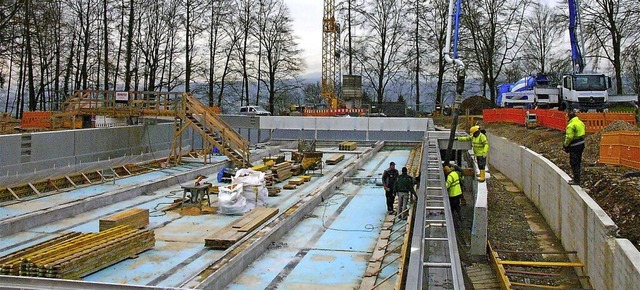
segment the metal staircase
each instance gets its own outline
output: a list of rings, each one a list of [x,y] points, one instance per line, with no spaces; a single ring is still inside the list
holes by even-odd
[[[249,159],[250,154],[249,149],[250,143],[232,127],[221,119],[217,114],[189,93],[183,93],[181,99],[175,107],[175,122],[174,141],[168,161],[179,163],[182,155],[180,151],[182,147],[182,134],[186,128],[190,127],[196,132],[201,135],[206,144],[202,145],[206,153],[211,152],[214,146],[223,154],[227,156],[232,162],[241,167],[245,167],[250,166]]]

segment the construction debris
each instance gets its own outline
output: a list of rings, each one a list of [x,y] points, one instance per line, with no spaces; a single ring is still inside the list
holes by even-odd
[[[276,208],[272,208],[256,207],[238,221],[226,226],[205,239],[205,247],[217,249],[227,249],[241,239],[246,235],[277,214],[279,210]]]
[[[155,244],[155,237],[153,231],[136,229],[125,225],[119,226],[97,233],[81,233],[73,232],[41,243],[0,258],[0,264],[2,264],[1,273],[5,275],[12,275],[69,279],[79,279],[85,276],[138,254],[152,248]]]
[[[149,224],[149,209],[144,209],[134,208],[99,220],[99,231],[102,232],[102,231],[122,225],[127,225],[133,228],[143,228]]]

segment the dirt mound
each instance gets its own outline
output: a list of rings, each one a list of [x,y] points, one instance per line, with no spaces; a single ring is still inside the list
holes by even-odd
[[[469,114],[474,115],[478,115],[482,114],[482,110],[487,109],[493,108],[495,107],[491,100],[486,98],[482,96],[473,96],[464,100],[461,104],[460,108],[462,113],[466,113],[466,110],[469,110]]]

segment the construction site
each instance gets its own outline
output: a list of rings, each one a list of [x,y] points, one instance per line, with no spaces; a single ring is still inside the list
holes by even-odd
[[[637,217],[632,213],[638,201],[637,177],[632,176],[619,183],[601,176],[596,169],[623,175],[637,165],[614,164],[615,158],[604,159],[601,142],[599,159],[612,165],[595,165],[592,149],[586,149],[586,187],[571,185],[560,155],[521,146],[515,135],[540,136],[526,146],[549,148],[560,145],[563,134],[541,119],[538,128],[526,128],[523,122],[490,119],[491,110],[485,110],[484,118],[463,115],[456,136],[464,136],[472,123],[484,126],[491,145],[487,181],[479,182],[474,176],[478,171],[469,142],[453,141],[450,154],[464,173],[464,204],[461,218],[452,216],[442,167],[450,141],[449,119],[356,117],[352,118],[218,115],[189,94],[132,93],[132,102],[115,103],[116,92],[80,91],[68,100],[65,112],[50,116],[51,123],[72,124],[86,115],[104,115],[114,122],[139,117],[137,125],[31,132],[0,136],[2,147],[0,227],[1,285],[11,289],[145,289],[149,288],[258,289],[482,289],[534,287],[600,289],[638,289],[640,281]],[[381,175],[392,161],[416,177],[416,197],[405,212],[387,212]],[[587,122],[588,131],[604,140],[602,126],[616,131],[637,128],[634,120],[624,126],[617,120]],[[612,207],[610,197],[602,197],[605,186],[613,194],[632,194]],[[608,144],[635,151],[639,147],[619,141]],[[619,153],[617,161],[634,159]],[[637,133],[630,132],[627,140],[637,140]]]
[[[150,89],[131,89],[131,55],[127,55],[123,89],[117,90],[118,73],[109,89],[107,0],[104,4],[104,90],[78,89],[61,98],[53,110],[37,111],[34,98],[18,120],[3,112],[0,122],[0,289],[640,289],[640,141],[638,95],[613,95],[610,76],[586,72],[579,41],[578,1],[568,0],[572,70],[551,85],[551,77],[543,72],[497,86],[490,96],[468,96],[463,102],[467,66],[457,53],[462,14],[462,0],[449,0],[445,41],[440,58],[447,67],[447,91],[453,102],[446,107],[439,87],[435,103],[443,110],[409,117],[387,117],[381,107],[387,92],[378,83],[377,102],[364,100],[363,76],[353,73],[350,54],[348,71],[339,82],[341,29],[334,0],[325,0],[322,21],[322,72],[317,94],[325,108],[293,103],[279,115],[271,98],[268,111],[259,106],[260,84],[277,81],[258,78],[255,104],[249,104],[250,77],[245,69],[239,96],[240,109],[221,113],[222,88],[217,106],[213,106],[214,61],[210,62],[210,92],[208,105],[198,90],[189,91],[190,66],[186,71],[184,92],[169,84],[167,93],[149,76]],[[576,178],[563,147],[570,115],[579,117],[585,128],[582,179]],[[410,175],[410,192],[388,188],[387,173],[393,167]],[[412,110],[399,98],[389,104],[401,116]],[[477,153],[477,142],[469,135],[486,137],[487,156]],[[416,65],[416,113],[420,110],[419,59]],[[134,34],[134,17],[132,0],[127,37]],[[211,18],[233,15],[218,7],[212,9]],[[416,1],[416,52],[418,44],[418,5]],[[186,28],[186,47],[195,38]],[[461,197],[453,194],[457,183],[461,188]],[[221,53],[211,44],[211,56]],[[351,50],[351,31],[349,26],[349,54]],[[255,40],[246,35],[245,44]]]

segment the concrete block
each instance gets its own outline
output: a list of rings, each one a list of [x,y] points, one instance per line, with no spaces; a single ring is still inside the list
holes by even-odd
[[[616,248],[615,249],[613,263],[609,266],[613,267],[612,273],[611,282],[607,281],[606,285],[611,285],[613,289],[640,289],[640,254],[638,251],[630,241],[626,239],[615,239]]]
[[[478,190],[474,208],[474,217],[472,227],[471,238],[470,255],[473,257],[486,256],[487,235],[488,223],[488,200],[487,202],[488,191],[485,183],[478,183]]]

